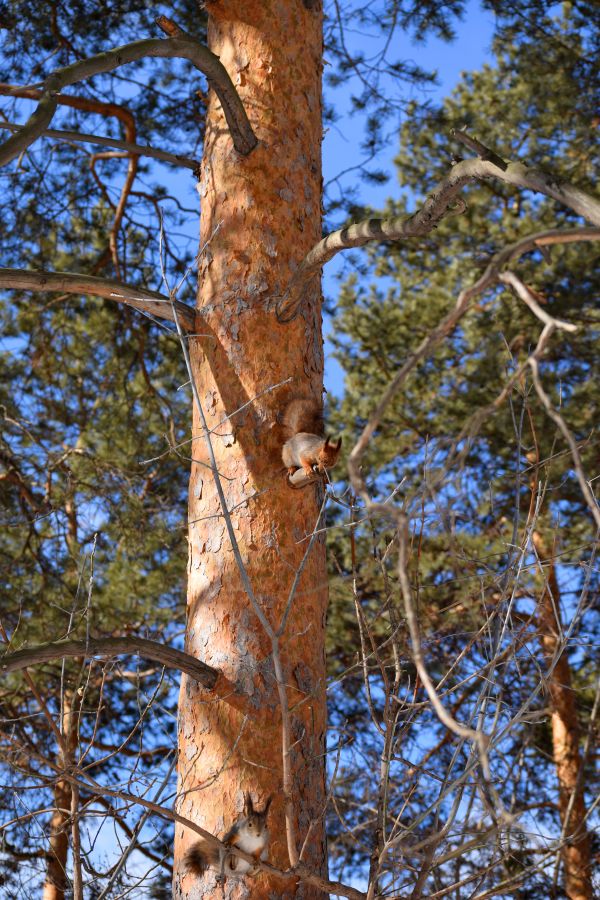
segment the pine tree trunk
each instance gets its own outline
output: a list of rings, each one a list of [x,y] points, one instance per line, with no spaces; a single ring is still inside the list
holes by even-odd
[[[321,84],[322,25],[320,5],[293,0],[215,0],[206,4],[210,16],[209,43],[236,84],[260,143],[247,158],[235,153],[215,94],[210,95],[201,179],[201,247],[209,242],[200,260],[197,338],[189,340],[194,371],[240,553],[262,611],[275,628],[278,624],[319,512],[320,488],[290,489],[281,463],[281,436],[274,422],[290,395],[299,393],[321,398],[323,366],[319,294],[308,292],[305,314],[289,325],[278,325],[272,306],[305,253],[321,237]],[[220,669],[241,693],[247,712],[226,700],[217,702],[184,675],[180,695],[178,812],[220,837],[241,814],[244,791],[249,791],[258,807],[273,793],[269,824],[271,835],[269,861],[281,868],[289,867],[288,839],[297,853],[310,830],[303,861],[322,874],[327,870],[322,819],[325,784],[324,753],[326,722],[324,636],[327,587],[323,540],[318,539],[303,570],[289,621],[281,642],[283,676],[291,709],[289,793],[284,797],[281,707],[270,644],[244,589],[208,463],[206,447],[195,408],[193,456],[189,495],[190,545],[186,651]],[[191,831],[176,826],[174,896],[178,898],[222,897],[213,871],[199,878],[186,870],[182,857],[196,838]],[[225,896],[323,898],[322,891],[264,875],[227,880]],[[273,385],[291,377],[294,382],[258,396]],[[286,827],[285,801],[294,805]]]
[[[585,822],[585,809],[583,793],[583,781],[580,777],[581,763],[579,748],[580,734],[575,697],[572,687],[571,672],[567,654],[562,652],[547,682],[552,710],[552,745],[559,789],[559,815],[565,838],[565,844],[562,851],[566,894],[569,900],[592,900],[590,841]],[[560,594],[553,555],[540,532],[533,532],[533,542],[540,561],[545,564],[546,580],[539,604],[539,625],[543,654],[548,663],[553,660],[561,641],[562,627],[560,612]]]

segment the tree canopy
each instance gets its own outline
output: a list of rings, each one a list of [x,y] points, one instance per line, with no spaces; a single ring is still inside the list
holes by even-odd
[[[326,297],[329,345],[344,374],[343,389],[329,391],[328,422],[343,435],[345,456],[325,494],[326,515],[306,528],[310,551],[326,526],[329,558],[327,789],[324,793],[330,864],[311,868],[312,884],[347,897],[591,897],[598,787],[592,768],[599,700],[593,645],[597,638],[598,437],[598,218],[585,221],[587,198],[596,205],[600,34],[594,3],[490,0],[480,6],[497,17],[489,63],[468,73],[440,104],[420,99],[436,77],[418,64],[418,42],[456,39],[473,4],[401,0],[324,4],[324,127],[347,129],[358,149],[324,196],[325,232],[342,227],[301,261],[290,284],[265,307],[274,327],[311,314],[310,285],[333,252],[351,249],[336,292]],[[67,845],[85,876],[85,896],[170,896],[175,819],[160,818],[174,804],[178,675],[160,654],[143,658],[144,640],[184,649],[186,557],[199,540],[186,513],[190,463],[208,469],[190,419],[189,365],[196,281],[209,276],[212,234],[199,248],[197,218],[210,201],[197,187],[212,89],[228,104],[218,73],[174,52],[108,67],[110,52],[146,38],[205,44],[215,3],[173,2],[161,24],[146,3],[120,0],[102,9],[86,0],[42,4],[9,0],[0,7],[2,140],[17,134],[38,103],[58,104],[45,133],[0,170],[3,203],[0,284],[0,498],[0,635],[7,657],[51,642],[72,641],[73,652],[3,674],[1,709],[0,883],[8,895],[35,896],[54,879],[68,892],[77,863],[65,864]],[[386,182],[378,154],[399,136],[397,171],[400,189],[381,211],[369,205],[369,186]],[[47,291],[24,286],[23,271],[42,279],[52,271],[102,279],[104,294],[92,293],[92,282]],[[94,76],[48,88],[47,77],[105,53]],[[259,112],[241,105],[241,143],[233,150],[251,161]],[[302,712],[317,689],[299,663],[291,675]],[[250,61],[239,47],[237,72],[226,73],[238,102]],[[263,291],[251,255],[237,259],[252,292]],[[225,479],[233,510],[251,499]],[[402,35],[415,42],[414,62],[397,50]],[[303,743],[301,719],[284,750]],[[219,553],[226,539],[214,537],[201,552]],[[121,654],[107,640],[130,640],[131,653]],[[580,205],[562,201],[573,185],[582,195]],[[190,492],[200,498],[207,485],[194,475]],[[225,447],[240,441],[238,432],[221,436]],[[222,680],[217,698],[236,692]],[[309,12],[322,4],[297,0]]]

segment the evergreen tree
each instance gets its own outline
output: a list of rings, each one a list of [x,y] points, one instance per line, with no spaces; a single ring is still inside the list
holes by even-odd
[[[186,378],[178,342],[166,329],[141,322],[138,312],[91,296],[14,292],[4,295],[0,314],[4,349],[0,361],[2,527],[0,531],[1,603],[3,634],[13,650],[63,638],[138,636],[172,643],[181,632],[185,592],[185,512],[189,445],[188,400],[178,389]],[[173,753],[176,698],[174,679],[157,670],[123,679],[120,666],[83,668],[81,660],[66,660],[10,676],[3,697],[2,759],[9,764],[2,803],[4,821],[20,819],[19,795],[26,788],[40,811],[56,805],[45,832],[15,823],[5,834],[6,891],[29,897],[41,875],[46,900],[63,898],[68,882],[70,784],[55,777],[52,765],[69,765],[64,753],[84,755],[99,776],[126,783],[138,736],[148,752],[139,757],[140,778],[163,777]],[[0,169],[3,200],[1,263],[5,266],[85,272],[151,288],[159,287],[156,258],[159,242],[158,204],[164,209],[164,228],[174,234],[187,215],[162,184],[165,173],[147,160],[80,144],[43,140],[31,148],[17,166]],[[55,126],[67,132],[97,132],[133,143],[167,146],[159,134],[171,130],[174,151],[179,139],[192,149],[202,131],[204,99],[188,89],[189,64],[183,62],[167,72],[152,61],[145,65],[145,91],[111,73],[65,92]],[[2,94],[10,93],[10,84],[35,85],[48,70],[155,31],[154,16],[145,3],[112,4],[98,16],[97,3],[55,3],[51,15],[38,4],[3,3]],[[176,241],[165,248],[168,268],[181,274],[190,260],[186,242]],[[194,3],[175,4],[180,23],[202,30],[205,22]],[[9,120],[20,121],[36,95],[21,91],[5,108]],[[127,841],[132,819],[109,803],[103,813],[113,817],[119,838]],[[83,793],[79,802],[98,816],[100,799]],[[31,764],[13,768],[15,754]],[[50,718],[56,721],[64,743],[62,749]],[[170,863],[158,854],[159,867]]]
[[[24,139],[19,127],[35,102],[40,115],[57,102],[52,128],[0,170],[3,199],[2,284],[13,288],[3,307],[1,493],[6,525],[0,540],[2,639],[14,664],[16,651],[63,638],[78,640],[75,660],[60,646],[51,662],[5,678],[2,690],[3,834],[1,855],[7,892],[60,900],[72,889],[77,899],[138,890],[139,859],[160,872],[150,889],[164,895],[174,838],[174,896],[222,895],[214,871],[192,878],[184,853],[199,833],[222,835],[237,816],[244,792],[274,795],[268,868],[243,885],[254,896],[367,896],[357,889],[327,881],[324,829],[325,651],[326,588],[323,542],[313,534],[321,499],[314,489],[292,492],[279,470],[278,414],[292,390],[320,396],[322,376],[319,290],[291,325],[275,315],[288,281],[321,232],[321,121],[335,119],[335,108],[320,109],[322,26],[319,0],[178,0],[158,22],[169,38],[131,69],[117,46],[157,34],[151,9],[137,2],[117,2],[102,11],[88,0],[59,0],[51,5],[10,1],[1,6],[6,131]],[[372,556],[367,560],[363,527],[351,528],[351,541],[336,540],[330,642],[341,690],[332,690],[336,809],[332,858],[341,877],[347,864],[376,893],[442,891],[475,881],[494,891],[501,870],[508,891],[528,877],[530,896],[547,888],[547,865],[531,863],[534,848],[508,826],[491,850],[500,804],[466,740],[454,741],[424,700],[389,564],[401,538],[387,520],[368,519]],[[496,444],[514,420],[532,424],[533,451],[520,425],[517,443],[535,468],[518,479],[519,502],[526,507],[546,471],[552,488],[570,473],[524,378],[515,385],[514,417],[503,412],[464,440],[464,413],[494,397],[482,348],[502,316],[492,304],[476,323],[473,315],[418,376],[406,407],[397,403],[370,455],[381,489],[397,487],[399,447],[414,477],[402,486],[407,505],[421,504],[423,534],[412,570],[436,645],[436,671],[449,682],[444,700],[471,717],[484,705],[520,705],[537,672],[529,659],[504,674],[503,696],[479,693],[464,666],[490,666],[481,640],[468,655],[453,613],[475,628],[473,577],[492,617],[506,599],[496,583],[511,561],[501,509],[514,509],[515,458]],[[420,67],[392,57],[397,31],[448,38],[464,4],[381,0],[376,4],[326,7],[324,31],[330,86],[357,81],[351,107],[365,118],[363,177],[376,183],[384,177],[370,162],[401,109],[421,131],[412,184],[448,170],[428,132],[429,115],[406,106],[405,87],[430,78]],[[403,277],[402,316],[389,295],[376,311],[347,289],[343,328],[360,339],[342,350],[356,377],[345,404],[347,422],[368,418],[368,397],[386,383],[403,349],[392,342],[391,326],[405,342],[437,320],[440,300],[474,271],[472,251],[494,250],[514,195],[495,184],[483,217],[472,209],[381,271],[389,283]],[[510,90],[519,93],[542,36],[553,66],[578,53],[571,77],[592,90],[595,34],[580,3],[548,38],[545,3],[494,3],[507,46],[524,70]],[[89,662],[98,641],[125,637],[132,652],[149,636],[165,648],[184,643],[183,572],[188,525],[189,557],[186,650],[218,679],[208,685],[184,675],[179,700],[179,785],[174,793],[175,680],[155,666]],[[517,760],[517,803],[526,802],[528,789],[546,790],[548,771],[532,771],[544,733],[532,743],[514,727],[499,746],[493,776],[502,781],[504,760]],[[587,298],[570,299],[573,270],[586,256],[560,247],[557,266],[564,316],[587,315]],[[532,536],[547,564],[546,583],[522,582],[551,611],[558,584],[548,527]],[[580,495],[566,493],[566,561],[591,534],[577,517]],[[347,29],[372,29],[383,39],[381,56],[348,50]],[[534,217],[556,224],[551,205],[522,196],[512,229]],[[208,82],[179,50],[167,62],[152,57],[179,42],[211,59]],[[567,371],[573,399],[587,399],[586,369],[595,359],[583,335],[587,358]],[[192,173],[199,179],[202,219],[200,250],[180,231],[198,211]],[[157,160],[178,167],[190,190],[172,196]],[[575,157],[566,175],[585,187],[593,178],[591,156]],[[142,322],[135,307],[180,320],[182,343],[158,321]],[[99,278],[103,286],[85,279],[52,292],[49,270]],[[515,307],[502,326],[533,334],[527,315]],[[446,234],[451,247],[444,273],[421,268],[437,257]],[[430,310],[403,297],[405,286],[424,287]],[[501,564],[482,559],[481,521]],[[472,487],[494,474],[494,506]],[[449,484],[433,473],[457,459],[461,468]],[[33,290],[14,279],[16,269],[39,273]],[[501,374],[510,368],[496,343],[490,359]],[[200,269],[196,318],[189,266]],[[371,342],[369,315],[384,326],[383,340]],[[573,89],[578,121],[593,108]],[[562,159],[588,151],[571,136]],[[194,424],[179,385],[194,392]],[[345,496],[352,526],[364,510]],[[579,406],[578,437],[592,421]],[[92,79],[85,60],[104,53]],[[108,822],[119,837],[103,852]],[[188,464],[192,462],[187,521],[184,517]],[[178,284],[176,308],[161,294]],[[459,390],[454,376],[464,362],[466,378]],[[554,163],[555,137],[543,144]],[[536,287],[540,261],[526,277]],[[550,90],[538,113],[557,100]],[[60,87],[43,79],[60,71]],[[485,132],[501,146],[504,134]]]
[[[586,633],[597,624],[591,612],[575,602],[584,585],[597,592],[598,572],[577,576],[578,567],[593,557],[595,530],[563,436],[536,393],[528,369],[517,376],[503,398],[502,390],[536,346],[543,325],[507,285],[483,295],[457,328],[411,374],[386,411],[365,457],[381,498],[397,487],[412,518],[419,559],[413,571],[421,618],[436,651],[428,660],[440,676],[478,632],[483,602],[497,614],[509,604],[513,630],[523,629],[534,657],[539,638],[543,664],[522,659],[517,672],[502,670],[503,702],[515,706],[543,677],[547,692],[539,696],[540,710],[547,703],[553,718],[542,718],[533,736],[526,726],[502,753],[526,759],[525,775],[507,781],[523,808],[536,808],[535,827],[573,836],[562,850],[567,897],[591,897],[592,852],[585,815],[584,784],[589,804],[598,785],[582,767],[581,725],[586,723],[594,678]],[[465,128],[507,159],[519,158],[592,189],[597,180],[597,126],[598,72],[591,62],[598,35],[589,18],[582,24],[582,11],[567,4],[557,19],[541,18],[532,38],[516,30],[513,21],[495,43],[496,64],[468,74],[439,110],[412,107],[403,128],[397,165],[404,196],[386,207],[385,217],[407,214],[414,196],[426,195],[445,176],[453,129]],[[433,236],[381,248],[369,256],[369,272],[378,279],[370,285],[355,275],[341,289],[333,336],[337,359],[346,371],[344,395],[336,412],[337,421],[363,427],[391,377],[455,303],[460,290],[477,281],[492,254],[529,234],[580,225],[578,218],[550,201],[491,182],[474,185],[464,194],[468,207],[461,215],[444,220]],[[598,365],[597,252],[593,244],[582,243],[531,252],[511,265],[549,314],[577,324],[577,331],[554,334],[539,362],[540,379],[575,437],[588,479],[597,473]],[[358,572],[359,592],[374,633],[381,628],[383,648],[388,630],[382,622],[381,581],[368,554],[374,540],[363,535]],[[510,601],[505,590],[507,574],[520,558],[523,569]],[[528,898],[548,891],[544,867],[530,880]],[[512,860],[512,873],[531,865],[532,854],[523,848]],[[374,538],[380,554],[392,537],[385,529]],[[564,648],[564,629],[571,622],[576,627]],[[334,610],[349,602],[341,589],[338,602]],[[485,666],[486,652],[471,655]],[[343,572],[352,570],[339,551]]]

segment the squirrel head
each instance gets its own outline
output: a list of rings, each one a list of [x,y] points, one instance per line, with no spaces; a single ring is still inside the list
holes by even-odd
[[[319,463],[325,468],[333,467],[337,462],[340,452],[342,444],[342,438],[340,438],[335,445],[330,440],[329,436],[326,435],[323,447],[319,453]]]
[[[267,816],[273,798],[271,794],[267,799],[263,809],[259,811],[255,809],[250,793],[246,792],[244,796],[244,812],[245,820],[244,827],[248,832],[252,833],[256,836],[262,834],[265,829]]]

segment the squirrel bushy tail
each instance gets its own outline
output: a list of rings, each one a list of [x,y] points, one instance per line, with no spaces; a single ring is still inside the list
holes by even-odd
[[[210,866],[218,865],[219,859],[219,854],[218,850],[201,840],[193,844],[186,853],[184,859],[184,865],[192,872],[198,876],[202,875]]]
[[[283,414],[283,425],[290,436],[300,433],[307,433],[319,436],[324,436],[324,426],[323,413],[320,404],[314,399],[306,396],[293,398],[287,405]]]
[[[335,445],[325,436],[325,432],[321,405],[316,400],[309,397],[296,397],[289,402],[283,414],[283,423],[286,439],[282,447],[282,460],[288,471],[288,480],[295,475],[297,469],[303,469],[305,476],[310,479],[315,473],[315,469],[322,476],[337,463],[341,448],[341,437]]]

